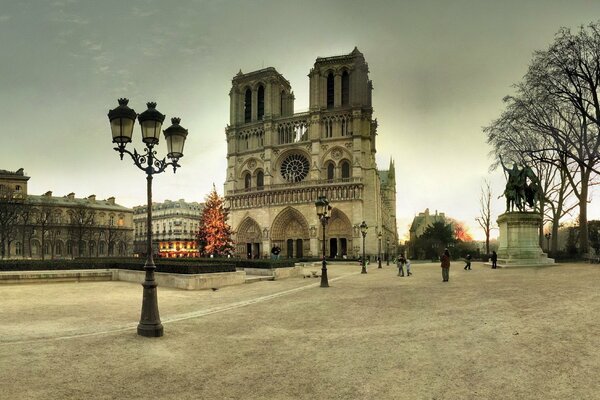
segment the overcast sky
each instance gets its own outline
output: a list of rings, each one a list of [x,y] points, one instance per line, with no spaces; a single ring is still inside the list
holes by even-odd
[[[79,198],[94,194],[99,198],[116,197],[118,203],[130,207],[146,203],[144,174],[128,160],[121,161],[112,147],[107,114],[121,96],[131,99],[129,106],[142,113],[147,101],[156,101],[158,110],[170,117],[177,116],[189,131],[181,169],[154,177],[154,201],[181,199],[201,202],[214,184],[222,195],[226,164],[225,126],[228,122],[230,81],[240,68],[244,73],[272,65],[290,82],[296,96],[296,112],[308,109],[309,71],[317,57],[348,54],[356,45],[366,58],[374,86],[374,115],[379,121],[377,161],[380,169],[386,169],[391,156],[396,161],[398,231],[403,236],[414,215],[429,207],[465,223],[477,239],[483,237],[474,219],[479,215],[480,189],[492,160],[481,128],[501,113],[502,99],[524,75],[534,50],[547,48],[561,25],[574,28],[600,17],[600,1],[449,1],[302,1],[88,0],[41,1],[3,0],[0,10],[0,108],[1,123],[0,168],[14,171],[22,167],[30,177],[29,194],[41,194],[49,190],[60,197],[74,191]],[[491,173],[495,217],[503,211],[504,199],[498,199],[505,182],[501,170]],[[600,200],[592,199],[590,218],[600,218]],[[133,144],[142,150],[137,126]],[[158,148],[159,156],[165,155],[165,141]]]

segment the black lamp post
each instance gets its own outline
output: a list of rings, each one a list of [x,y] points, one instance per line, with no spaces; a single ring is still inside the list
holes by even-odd
[[[547,248],[549,254],[550,252],[550,246],[549,242],[552,236],[552,233],[549,232],[544,235],[547,240]]]
[[[326,263],[326,244],[325,229],[327,224],[330,217],[329,212],[331,209],[329,202],[325,196],[319,196],[315,204],[317,212],[318,217],[322,225],[322,269],[321,282],[320,287],[329,287],[328,282],[327,270]]]
[[[390,241],[389,238],[386,238],[386,265],[389,266],[389,261],[390,256],[389,249],[389,245]]]
[[[117,144],[114,150],[119,151],[121,160],[125,152],[130,155],[135,165],[147,174],[147,256],[144,268],[145,272],[145,279],[143,283],[143,298],[140,321],[137,328],[138,335],[149,337],[163,337],[163,327],[160,320],[157,297],[157,285],[154,278],[155,265],[153,260],[152,237],[152,183],[153,175],[161,173],[169,166],[173,167],[174,173],[179,166],[178,161],[183,155],[183,148],[188,131],[179,125],[180,118],[172,118],[172,126],[163,131],[168,149],[167,156],[171,161],[167,162],[165,157],[161,160],[156,158],[156,152],[153,147],[158,144],[160,132],[165,116],[156,110],[156,103],[147,103],[148,109],[138,116],[135,111],[127,106],[128,99],[123,98],[118,100],[119,106],[109,111],[108,116],[111,127],[113,142]],[[131,141],[136,116],[138,119],[142,133],[142,140],[145,145],[144,154],[140,154],[136,150],[132,153],[125,148]]]
[[[363,241],[363,259],[361,272],[362,274],[366,274],[367,273],[366,266],[365,245],[365,238],[367,234],[368,228],[368,227],[365,221],[363,221],[360,225],[360,231],[362,235]]]
[[[378,234],[378,268],[382,268],[381,257],[381,246],[382,234],[380,231]]]

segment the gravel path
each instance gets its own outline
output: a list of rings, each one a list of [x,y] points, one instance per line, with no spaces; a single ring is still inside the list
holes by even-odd
[[[320,288],[318,279],[295,278],[228,287],[215,291],[185,291],[159,287],[159,305],[166,336],[160,338],[143,338],[136,335],[142,292],[141,285],[122,282],[98,282],[0,286],[0,399],[12,399],[364,399],[600,399],[600,293],[598,289],[600,267],[586,264],[557,265],[552,267],[491,270],[475,262],[472,271],[464,271],[457,261],[451,268],[450,282],[442,283],[438,264],[413,264],[413,276],[399,278],[394,267],[373,268],[364,276],[357,265],[329,265],[330,288]]]

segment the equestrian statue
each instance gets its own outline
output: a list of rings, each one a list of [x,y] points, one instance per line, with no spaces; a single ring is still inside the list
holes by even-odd
[[[531,167],[524,165],[520,168],[515,162],[511,169],[507,168],[503,162],[501,155],[500,162],[507,177],[507,181],[505,190],[503,194],[506,199],[506,212],[512,212],[516,207],[519,212],[524,212],[526,205],[534,211],[538,210],[540,191],[540,182]]]

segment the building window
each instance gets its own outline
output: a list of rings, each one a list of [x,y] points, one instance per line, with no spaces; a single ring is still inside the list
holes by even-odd
[[[246,173],[244,179],[244,188],[246,189],[250,189],[251,187],[251,177],[250,173]]]
[[[258,120],[262,120],[264,115],[264,88],[261,84],[258,88],[257,99],[258,104],[257,105],[257,116]]]
[[[258,189],[261,190],[264,188],[264,174],[262,171],[258,171],[256,179]]]
[[[22,243],[20,242],[16,242],[15,249],[16,255],[21,255],[23,254]]]
[[[348,121],[345,117],[341,122],[341,136],[348,136]]]
[[[110,226],[114,226],[114,216],[110,216],[109,219],[109,224]]]
[[[96,255],[95,252],[95,243],[92,241],[90,241],[89,244],[89,256],[92,257]]]
[[[342,82],[342,106],[346,106],[349,105],[349,75],[347,71],[344,71],[342,75],[341,84]]]
[[[284,116],[284,107],[285,91],[283,91],[281,92],[280,101],[280,115]]]
[[[327,77],[327,108],[329,109],[334,107],[334,77],[333,73],[330,72]]]
[[[346,179],[350,178],[350,163],[347,161],[343,161],[341,164],[341,169],[342,179]]]
[[[326,138],[330,138],[333,137],[333,121],[330,119],[326,119],[325,122],[325,136]]]
[[[44,254],[46,255],[50,255],[50,245],[47,241],[45,244],[44,242]]]
[[[288,182],[299,182],[303,180],[308,174],[310,166],[310,163],[307,158],[302,155],[298,154],[292,154],[285,158],[281,165],[280,171],[283,178]]]
[[[251,120],[251,107],[252,93],[250,89],[248,88],[245,93],[244,104],[244,122],[250,122]]]
[[[100,255],[104,255],[105,251],[105,244],[104,242],[100,242],[99,247],[99,251]]]
[[[62,254],[62,243],[59,241],[58,241],[55,246],[55,253],[56,255],[61,256]]]
[[[67,255],[71,256],[73,254],[72,249],[72,243],[73,242],[69,241],[67,243]]]
[[[332,163],[328,163],[327,168],[327,180],[331,181],[332,180],[334,179],[334,164]]]
[[[19,192],[21,191],[21,187],[20,185],[16,185],[15,187],[15,191]]]

